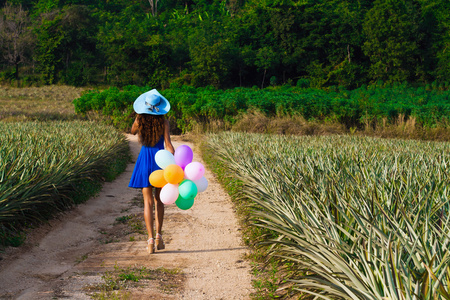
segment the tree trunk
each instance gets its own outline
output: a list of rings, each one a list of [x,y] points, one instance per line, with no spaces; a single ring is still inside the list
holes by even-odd
[[[266,76],[267,69],[264,69],[263,80],[262,79],[261,89],[263,89],[265,80],[265,76]]]
[[[19,63],[16,63],[15,66],[15,78],[17,82],[19,79]]]
[[[348,43],[347,48],[348,58],[348,62],[351,63],[350,49],[350,45]]]
[[[239,66],[239,87],[242,87],[242,68],[243,67]]]
[[[158,0],[148,0],[151,8],[152,15],[154,18],[157,14],[157,8]]]

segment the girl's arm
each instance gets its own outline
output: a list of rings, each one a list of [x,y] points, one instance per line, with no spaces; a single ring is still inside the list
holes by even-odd
[[[137,117],[136,117],[132,126],[131,130],[131,134],[135,135],[138,131],[138,122]]]
[[[173,146],[171,142],[170,135],[170,124],[168,120],[166,119],[165,118],[164,129],[164,136],[165,146],[166,150],[167,150],[173,154],[174,154],[175,151]]]

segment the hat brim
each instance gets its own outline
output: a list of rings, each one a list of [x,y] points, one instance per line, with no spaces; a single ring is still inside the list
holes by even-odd
[[[133,108],[136,113],[141,114],[162,115],[166,114],[170,109],[170,104],[168,100],[163,96],[155,89],[152,90],[147,92],[139,96],[135,101],[133,105]],[[156,109],[150,110],[149,106],[145,104],[146,97],[149,95],[158,95],[161,99],[160,103],[156,107],[160,110],[158,111],[154,110]]]

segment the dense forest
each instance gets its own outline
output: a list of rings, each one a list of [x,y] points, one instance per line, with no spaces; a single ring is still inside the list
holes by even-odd
[[[78,0],[12,0],[0,2],[0,82],[24,85],[63,84],[79,86],[90,85],[111,85],[122,87],[131,84],[167,88],[173,83],[197,87],[210,86],[221,88],[279,85],[284,84],[316,87],[339,86],[352,89],[371,83],[409,83],[420,86],[430,84],[446,87],[450,72],[450,0],[307,0],[107,0],[98,1]]]

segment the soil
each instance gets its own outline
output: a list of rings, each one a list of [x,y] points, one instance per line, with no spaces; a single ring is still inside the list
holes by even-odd
[[[17,248],[9,248],[0,254],[0,299],[76,299],[107,298],[114,294],[116,299],[249,299],[252,292],[250,267],[246,257],[250,251],[242,244],[239,224],[236,219],[231,201],[210,171],[206,170],[205,176],[209,182],[207,190],[197,195],[194,206],[188,210],[181,210],[174,205],[166,205],[163,232],[166,248],[149,255],[146,251],[146,235],[143,220],[142,195],[140,190],[127,187],[134,165],[130,162],[125,172],[112,182],[105,183],[102,190],[97,196],[67,212],[62,213],[46,224],[29,232],[25,243]],[[138,156],[140,147],[136,136],[127,135],[134,159]],[[173,137],[174,148],[182,144],[193,145],[182,141],[180,137]],[[148,276],[133,280],[132,276],[144,270]],[[194,147],[194,161],[203,162]],[[108,288],[117,290],[105,293]],[[112,277],[120,279],[111,283]],[[129,273],[128,281],[123,279]]]

